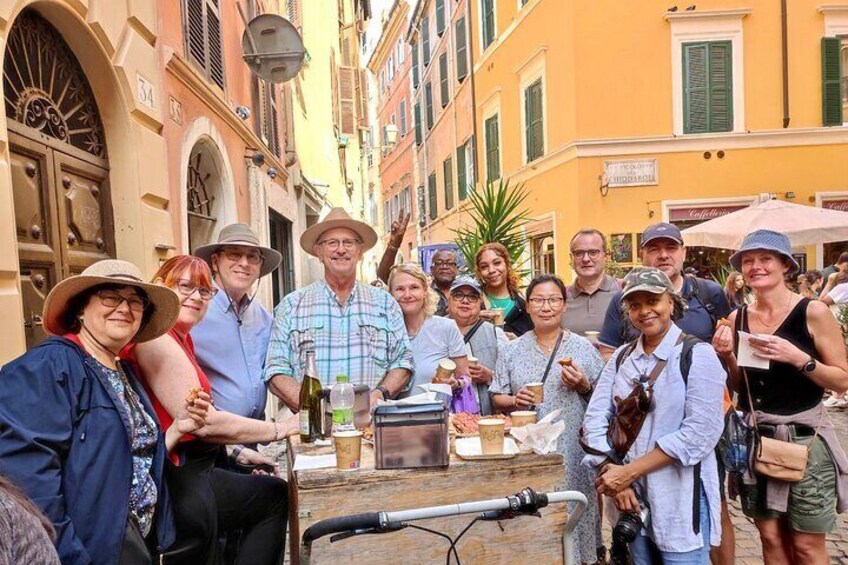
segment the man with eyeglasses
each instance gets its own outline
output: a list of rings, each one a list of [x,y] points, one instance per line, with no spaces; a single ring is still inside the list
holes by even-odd
[[[490,415],[494,412],[489,391],[489,386],[493,380],[494,370],[497,365],[499,347],[509,342],[504,330],[479,317],[482,306],[482,290],[476,279],[463,276],[456,278],[451,286],[448,301],[448,314],[456,323],[463,336],[469,359],[476,358],[476,363],[469,361],[469,375],[472,380],[481,415]]]
[[[448,313],[448,295],[457,276],[458,272],[458,265],[456,253],[448,249],[442,249],[435,252],[431,258],[430,273],[433,279],[432,287],[437,293],[439,297],[439,302],[435,315],[444,316]]]
[[[198,247],[193,254],[203,259],[210,265],[218,292],[212,299],[205,317],[191,332],[198,362],[209,379],[217,408],[249,418],[263,419],[267,400],[267,391],[263,376],[273,317],[260,303],[254,301],[258,280],[278,267],[283,256],[277,251],[260,245],[258,236],[247,224],[237,223],[224,227],[220,232],[217,243]]]
[[[343,208],[333,208],[323,220],[305,230],[300,239],[301,249],[320,260],[324,268],[324,278],[287,295],[276,309],[264,377],[271,391],[295,412],[299,409],[299,391],[305,368],[305,348],[310,341],[315,350],[319,377],[325,387],[333,386],[338,375],[348,375],[351,385],[364,384],[371,388],[371,403],[394,397],[404,389],[413,371],[412,351],[400,307],[389,293],[357,280],[357,266],[364,253],[377,243],[377,234],[369,224],[351,218]]]
[[[588,332],[600,332],[609,305],[620,286],[615,278],[606,273],[607,245],[604,235],[598,229],[588,228],[578,231],[572,238],[570,244],[571,263],[576,274],[576,279],[573,284],[567,287],[567,306],[563,319],[563,327],[583,336]]]

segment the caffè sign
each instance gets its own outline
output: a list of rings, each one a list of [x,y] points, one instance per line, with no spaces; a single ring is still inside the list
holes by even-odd
[[[642,159],[620,160],[604,161],[604,165],[605,181],[608,187],[650,186],[653,185],[658,185],[658,166],[656,157],[649,159]]]

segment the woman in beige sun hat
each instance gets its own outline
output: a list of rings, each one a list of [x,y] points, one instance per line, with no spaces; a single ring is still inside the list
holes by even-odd
[[[63,563],[151,563],[151,553],[165,550],[174,540],[173,520],[166,492],[161,487],[167,445],[174,445],[181,435],[195,430],[203,422],[204,412],[188,406],[167,432],[163,433],[148,399],[130,367],[122,362],[120,352],[129,342],[150,340],[165,333],[173,325],[180,308],[178,296],[168,288],[144,282],[136,266],[121,260],[104,260],[57,284],[46,298],[43,317],[45,330],[53,336],[0,370],[0,471],[20,486],[47,515],[56,530],[56,547]]]

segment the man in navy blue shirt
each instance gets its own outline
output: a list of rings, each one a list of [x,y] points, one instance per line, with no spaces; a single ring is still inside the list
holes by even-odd
[[[675,322],[685,333],[696,336],[707,343],[711,342],[717,320],[728,316],[731,309],[721,286],[712,281],[684,275],[682,271],[686,256],[686,250],[680,230],[672,224],[662,222],[648,226],[642,234],[641,259],[644,266],[654,267],[664,272],[670,279],[674,287],[688,303],[688,308],[681,319]],[[612,298],[608,307],[599,339],[599,350],[607,360],[618,347],[636,338],[638,334],[628,323],[623,315],[620,304],[620,290]],[[711,550],[711,561],[721,565],[734,563],[735,536],[727,509],[726,500],[722,500],[722,535],[721,546]]]

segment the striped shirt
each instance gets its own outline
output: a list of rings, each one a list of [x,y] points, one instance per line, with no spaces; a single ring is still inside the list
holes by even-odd
[[[339,374],[349,375],[351,384],[364,384],[371,388],[378,386],[386,374],[393,369],[413,370],[413,356],[402,313],[396,302],[387,292],[357,281],[346,303],[342,305],[334,291],[322,279],[306,287],[287,295],[275,310],[275,318],[271,334],[264,376],[266,381],[278,374],[291,376],[300,382],[305,369],[304,341],[314,341],[319,377],[325,387],[332,385]]]

